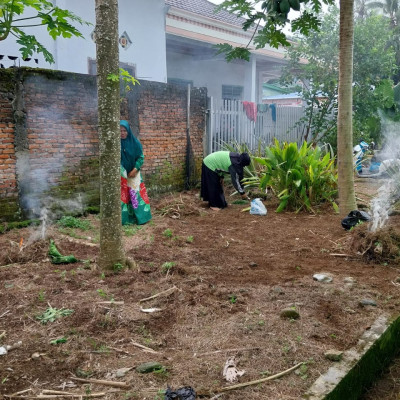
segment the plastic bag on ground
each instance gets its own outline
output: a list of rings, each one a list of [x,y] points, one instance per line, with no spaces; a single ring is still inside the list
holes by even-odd
[[[193,388],[189,387],[184,387],[180,388],[175,391],[173,391],[168,387],[165,393],[164,400],[195,400],[196,398],[196,393]]]
[[[347,217],[344,218],[341,222],[342,227],[347,230],[349,230],[361,222],[368,221],[371,219],[370,215],[366,212],[364,211],[354,210],[349,213]]]
[[[255,215],[265,215],[267,214],[267,210],[260,198],[256,198],[251,201],[250,214]]]

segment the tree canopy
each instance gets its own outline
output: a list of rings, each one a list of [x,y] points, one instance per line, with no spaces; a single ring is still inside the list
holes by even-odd
[[[282,81],[288,83],[298,80],[303,81],[302,93],[307,105],[305,119],[311,131],[321,139],[328,141],[336,148],[336,123],[334,117],[338,106],[337,101],[339,70],[339,9],[335,6],[331,6],[328,11],[321,19],[321,25],[319,31],[312,31],[309,36],[299,38],[297,45],[288,48],[289,63],[284,72]],[[361,20],[356,20],[354,31],[354,56],[353,60],[354,70],[353,83],[354,136],[357,141],[363,135],[364,140],[370,140],[379,141],[379,117],[377,113],[378,108],[390,108],[393,104],[393,83],[391,79],[396,69],[395,51],[390,44],[391,31],[389,21],[382,16],[374,15]],[[308,59],[307,64],[302,63],[300,59]],[[307,139],[318,139],[310,134]]]
[[[19,50],[24,59],[30,57],[35,53],[42,53],[46,61],[50,63],[54,63],[54,56],[37,40],[35,36],[27,33],[26,30],[33,27],[46,27],[50,36],[54,39],[60,36],[65,38],[76,37],[83,37],[79,30],[71,24],[76,23],[90,25],[90,23],[86,22],[71,12],[53,5],[50,1],[44,0],[1,0],[0,5],[0,41],[4,41],[11,35],[15,37],[17,43],[21,45]]]
[[[313,30],[317,30],[320,26],[320,19],[318,15],[320,12],[323,4],[329,5],[334,4],[334,0],[258,0],[254,1],[240,0],[225,0],[216,10],[224,9],[235,14],[243,19],[242,29],[246,31],[250,29],[254,30],[254,34],[252,38],[255,48],[263,48],[267,45],[276,48],[280,46],[289,47],[290,43],[284,30],[285,26],[290,22],[291,32],[307,35]],[[228,61],[238,58],[249,61],[250,53],[248,46],[244,47],[234,47],[226,43],[216,45],[220,53],[225,53]],[[290,21],[288,20],[290,10],[296,11],[296,17]],[[303,8],[301,4],[308,6]]]

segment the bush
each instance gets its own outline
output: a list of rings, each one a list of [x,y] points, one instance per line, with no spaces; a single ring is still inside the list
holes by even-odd
[[[299,148],[296,143],[285,143],[280,144],[276,139],[274,145],[265,149],[265,157],[254,157],[254,161],[262,168],[255,177],[244,179],[246,187],[258,186],[264,191],[269,187],[277,196],[280,202],[276,212],[280,212],[286,209],[298,211],[305,209],[314,212],[313,206],[329,201],[337,212],[337,206],[334,201],[337,195],[337,172],[334,161],[329,152],[324,155],[320,147],[314,147],[306,142]]]

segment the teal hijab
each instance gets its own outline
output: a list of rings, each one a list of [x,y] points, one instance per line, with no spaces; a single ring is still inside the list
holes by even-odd
[[[129,125],[128,121],[124,120],[120,120],[120,125],[127,129],[128,135],[126,139],[121,139],[121,163],[127,172],[128,173],[134,169],[136,161],[143,153],[143,149],[141,144],[137,138],[133,134]]]

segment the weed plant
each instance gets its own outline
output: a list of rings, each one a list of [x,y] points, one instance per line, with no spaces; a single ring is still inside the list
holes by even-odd
[[[76,228],[85,231],[92,229],[92,227],[89,221],[79,219],[72,216],[64,216],[59,220],[57,221],[57,225],[63,228]]]

